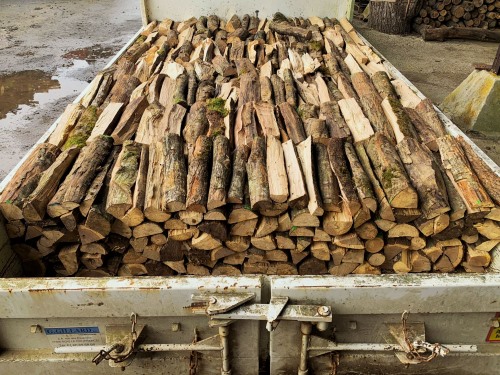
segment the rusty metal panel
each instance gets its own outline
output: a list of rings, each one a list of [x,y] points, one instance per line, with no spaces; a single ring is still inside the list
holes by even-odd
[[[261,287],[260,277],[187,277],[151,277],[129,278],[116,277],[108,278],[40,278],[0,279],[0,319],[23,318],[34,318],[87,317],[104,318],[129,316],[132,311],[143,317],[150,316],[188,316],[192,313],[184,307],[190,306],[192,293],[203,291],[223,293],[232,293],[240,291],[255,292],[259,300]]]
[[[406,310],[416,313],[440,313],[489,312],[500,311],[500,274],[408,274],[406,275],[355,275],[344,277],[325,276],[307,277],[275,277],[271,279],[273,296],[288,296],[295,303],[301,303],[305,301],[311,304],[323,304],[332,306],[335,314],[399,314]]]
[[[342,344],[384,344],[388,331],[387,324],[400,324],[403,311],[410,311],[409,322],[424,322],[426,342],[475,347],[468,353],[452,352],[443,358],[438,358],[430,362],[406,367],[389,351],[341,351],[307,359],[307,367],[315,374],[330,374],[335,361],[340,359],[337,374],[371,374],[376,373],[393,374],[479,374],[494,373],[500,364],[500,346],[485,342],[496,312],[500,310],[500,274],[474,275],[397,275],[334,277],[330,276],[306,277],[284,277],[271,279],[272,297],[289,297],[292,303],[307,301],[311,304],[323,304],[331,306],[333,313],[333,323],[323,332],[313,328],[313,335]],[[297,371],[300,357],[301,327],[297,322],[281,322],[277,329],[271,333],[270,342],[271,374],[286,374]]]
[[[47,328],[66,329],[73,327],[91,327],[97,334],[92,344],[105,344],[106,328],[115,325],[130,326],[130,315],[133,311],[138,317],[138,324],[147,325],[144,344],[190,344],[195,340],[202,340],[218,334],[218,328],[210,328],[208,316],[193,313],[191,309],[192,295],[202,292],[223,294],[254,293],[253,303],[261,302],[261,281],[259,277],[174,277],[170,278],[154,277],[143,278],[69,279],[0,279],[0,367],[1,374],[25,373],[42,374],[108,374],[121,371],[109,367],[106,360],[97,367],[91,361],[95,353],[53,354],[54,348],[62,344],[49,338]],[[259,368],[259,321],[238,321],[230,326],[229,341],[231,364],[235,374],[257,375]],[[126,371],[130,374],[173,374],[188,373],[194,362],[189,351],[171,352],[139,353]],[[199,353],[197,361],[197,374],[221,374],[221,351]],[[63,345],[74,345],[71,341]],[[85,345],[77,341],[76,345]]]

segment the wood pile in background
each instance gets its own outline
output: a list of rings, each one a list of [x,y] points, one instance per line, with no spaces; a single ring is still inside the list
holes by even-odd
[[[27,275],[90,276],[281,274],[335,275],[422,272],[484,272],[490,261],[490,252],[500,241],[499,179],[465,142],[450,137],[429,99],[421,99],[402,81],[389,76],[379,56],[361,40],[349,21],[324,18],[288,19],[278,13],[273,21],[234,16],[226,22],[213,15],[177,22],[167,19],[158,24],[152,22],[112,68],[98,74],[80,103],[69,105],[49,140],[36,148],[0,196],[0,205],[13,246],[23,261]]]
[[[432,28],[447,27],[470,27],[486,29],[494,29],[500,26],[500,0],[424,0],[422,8],[414,20],[415,25],[427,25]]]

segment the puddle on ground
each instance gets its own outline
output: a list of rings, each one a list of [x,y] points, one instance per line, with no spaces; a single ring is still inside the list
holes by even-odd
[[[72,50],[63,55],[64,58],[71,59],[84,60],[90,63],[94,62],[98,59],[103,58],[108,58],[114,55],[113,49],[109,47],[105,47],[100,45],[94,45],[94,46]]]
[[[74,60],[71,67],[58,70],[55,75],[48,74],[38,70],[26,71],[5,75],[0,75],[0,128],[5,127],[11,128],[16,127],[24,120],[29,119],[36,111],[35,106],[39,107],[70,95],[76,95],[82,91],[88,83],[71,77],[70,74],[76,70],[85,68],[90,65],[84,60]],[[60,110],[60,113],[64,110],[63,106]]]
[[[0,77],[0,120],[5,118],[9,112],[16,114],[20,104],[32,105],[36,103],[34,99],[36,93],[47,93],[51,89],[55,89],[60,88],[59,81],[52,78],[51,75],[38,70],[18,72],[6,75]]]

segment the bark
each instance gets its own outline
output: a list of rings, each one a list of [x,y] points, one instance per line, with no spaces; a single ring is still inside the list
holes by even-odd
[[[78,207],[85,197],[95,177],[99,171],[100,165],[104,163],[111,151],[113,142],[113,138],[106,136],[99,136],[82,150],[78,156],[71,170],[49,203],[47,209],[49,216],[54,217],[58,217]]]
[[[249,150],[247,146],[242,146],[237,148],[234,152],[232,168],[232,175],[228,193],[227,202],[230,203],[243,203],[244,199],[244,195],[246,176],[246,164],[249,154]]]
[[[353,181],[357,191],[360,200],[371,212],[375,212],[377,208],[377,201],[371,185],[370,181],[357,156],[354,146],[351,143],[347,142],[344,144],[344,148],[347,159],[349,162],[351,172],[353,177]]]
[[[269,185],[266,164],[266,150],[265,139],[262,137],[254,137],[252,148],[246,167],[248,178],[249,191],[251,206],[252,209],[259,210],[267,208],[271,205],[269,190]]]
[[[442,162],[448,176],[455,186],[466,205],[469,214],[485,212],[489,212],[494,205],[487,193],[481,184],[477,176],[472,169],[457,141],[452,136],[448,135],[437,139],[438,143]]]
[[[363,110],[370,122],[376,132],[379,132],[389,139],[391,142],[395,143],[396,139],[395,138],[394,132],[388,122],[381,104],[382,103],[382,99],[376,90],[368,75],[363,72],[352,74],[352,83],[359,97]]]
[[[165,205],[167,212],[177,212],[185,209],[186,197],[186,191],[187,169],[186,162],[183,150],[183,145],[182,138],[177,134],[170,133],[165,138]]]
[[[206,106],[205,102],[197,101],[190,109],[186,120],[186,124],[183,132],[183,136],[186,142],[191,145],[195,144],[199,136],[206,134],[208,130],[208,121],[206,115]]]
[[[208,196],[209,181],[211,168],[212,144],[212,139],[205,136],[198,137],[188,169],[187,182],[187,192],[186,209],[202,213],[206,213],[206,208]]]
[[[132,206],[120,220],[130,227],[135,227],[144,221],[144,209],[146,190],[149,161],[149,146],[145,145],[141,145],[140,156],[140,161],[137,174],[137,178],[135,182],[132,200]]]
[[[61,153],[50,167],[41,174],[39,183],[36,188],[27,198],[24,203],[22,212],[24,217],[27,221],[41,221],[45,216],[47,205],[55,193],[62,178],[74,161],[80,150],[76,147],[73,147]]]
[[[352,178],[348,169],[347,160],[345,156],[343,139],[330,139],[328,146],[328,153],[331,167],[337,178],[342,196],[344,200],[348,205],[351,215],[354,216],[361,207]]]
[[[375,173],[383,188],[389,202],[392,207],[397,208],[417,208],[418,204],[418,197],[416,192],[410,183],[409,179],[395,148],[391,143],[384,135],[378,133],[367,140],[366,147],[366,151],[372,163]]]
[[[22,208],[26,199],[37,187],[41,178],[41,174],[51,166],[59,155],[59,149],[54,145],[47,143],[43,143],[36,147],[24,163],[16,172],[7,185],[0,196],[0,208],[4,216],[8,220],[19,220],[23,218]]]
[[[213,145],[213,153],[212,170],[208,195],[207,209],[211,210],[225,205],[228,187],[230,182],[231,166],[229,140],[223,135],[219,135],[214,138]]]
[[[312,35],[311,30],[305,29],[299,27],[293,26],[287,23],[281,22],[274,22],[274,21],[269,24],[269,29],[282,35],[292,36],[301,40],[307,40],[311,39]]]
[[[397,146],[401,159],[412,182],[416,189],[419,196],[420,206],[426,218],[431,219],[450,210],[447,197],[446,188],[440,172],[428,150],[424,149],[415,139],[407,138],[400,142]]]
[[[350,132],[348,127],[344,119],[341,115],[339,106],[336,102],[330,101],[321,104],[320,109],[320,118],[325,120],[325,123],[331,138],[350,138]]]
[[[122,218],[128,210],[132,207],[133,199],[133,187],[136,181],[139,164],[141,148],[139,144],[132,141],[126,141],[123,145],[122,150],[119,155],[116,163],[111,173],[111,179],[106,202],[106,212],[118,219]]]
[[[313,163],[312,144],[311,137],[308,137],[306,140],[297,145],[297,151],[304,175],[308,196],[309,197],[308,208],[311,215],[322,216],[324,212],[322,201],[317,184],[316,174],[316,170]]]
[[[111,135],[113,137],[115,144],[120,145],[125,141],[131,139],[136,132],[140,121],[143,114],[148,105],[147,98],[144,96],[142,96],[130,102],[125,108],[123,113],[117,125],[113,131]]]
[[[169,219],[171,215],[166,211],[165,197],[166,185],[165,172],[166,174],[165,168],[166,146],[165,142],[157,141],[149,145],[149,166],[148,170],[144,204],[144,213],[145,217],[154,222],[163,222]]]
[[[271,81],[273,89],[274,99],[276,105],[280,105],[282,103],[286,102],[286,95],[284,83],[282,79],[276,74],[271,75]]]
[[[280,112],[285,124],[288,135],[294,144],[298,144],[306,139],[306,136],[301,119],[300,118],[295,110],[289,103],[286,102],[279,105]]]

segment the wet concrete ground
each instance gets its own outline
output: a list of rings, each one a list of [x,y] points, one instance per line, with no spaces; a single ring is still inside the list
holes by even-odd
[[[87,1],[79,0],[58,0],[57,2],[45,0],[30,0],[26,1],[2,0],[0,4],[0,179],[2,179],[57,118],[68,104],[81,92],[97,73],[109,60],[137,31],[141,27],[139,1],[131,0],[122,1],[116,0]]]
[[[51,1],[45,0],[32,0],[26,1],[2,0],[0,6],[0,180],[4,177],[70,103],[141,26],[138,0],[102,0],[98,1],[68,0]],[[428,97],[438,103],[472,71],[472,62],[492,63],[497,44],[457,41],[424,43],[418,36],[399,37],[386,35],[369,29],[362,22],[354,22],[359,31]],[[497,141],[478,136],[472,138],[499,164],[500,155]]]

